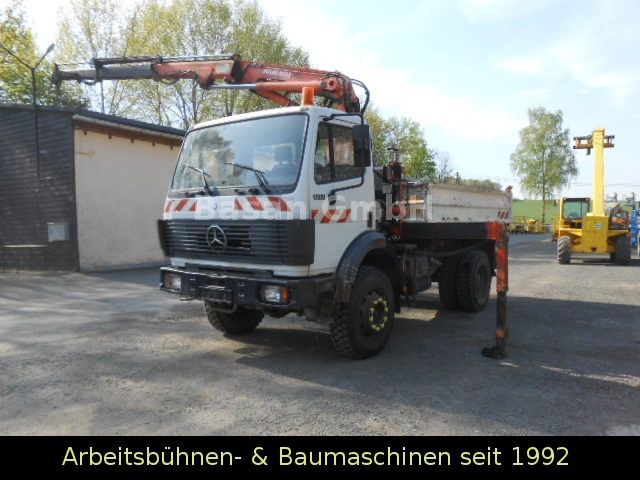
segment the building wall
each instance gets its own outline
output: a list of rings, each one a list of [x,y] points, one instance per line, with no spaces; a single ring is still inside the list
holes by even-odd
[[[39,109],[38,118],[40,161],[39,185],[35,148],[34,112],[31,107],[2,105],[0,109],[0,246],[2,267],[9,269],[56,270],[76,270],[77,251],[75,231],[75,208],[73,178],[73,132],[70,114]],[[57,242],[48,242],[48,230],[46,225],[50,222],[69,224],[69,240]],[[22,248],[7,247],[21,244]],[[35,244],[39,247],[27,247]]]
[[[157,263],[164,261],[164,256],[160,248],[157,231],[157,220],[161,218],[166,194],[174,168],[179,148],[143,140],[136,140],[76,129],[75,134],[75,161],[78,231],[79,261],[81,271],[116,268]]]

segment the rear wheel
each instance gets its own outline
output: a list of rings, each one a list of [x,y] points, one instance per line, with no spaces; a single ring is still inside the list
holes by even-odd
[[[215,329],[230,335],[239,335],[248,333],[252,331],[259,325],[265,313],[257,310],[239,309],[232,313],[227,313],[214,310],[212,302],[205,301],[204,306],[205,312],[208,319],[211,324]]]
[[[618,265],[629,265],[631,260],[631,246],[630,239],[627,235],[623,235],[617,237],[615,242],[616,250],[614,262]]]
[[[567,236],[561,236],[558,238],[557,249],[557,253],[558,263],[563,264],[571,264],[571,238]]]
[[[446,258],[443,264],[440,268],[438,280],[439,297],[444,307],[449,310],[457,310],[459,307],[456,292],[457,288],[456,284],[457,280],[457,273],[460,257],[458,256],[454,256],[452,257]]]
[[[364,359],[377,355],[384,347],[390,335],[394,321],[394,294],[392,286],[387,276],[380,270],[374,267],[362,266],[359,270],[351,291],[349,303],[336,305],[333,321],[330,326],[330,334],[335,349],[341,354],[356,359]]]
[[[484,251],[474,250],[466,253],[462,258],[458,266],[457,277],[457,302],[460,309],[467,312],[471,312],[475,313],[483,310],[488,302],[492,276],[491,268],[488,256]]]

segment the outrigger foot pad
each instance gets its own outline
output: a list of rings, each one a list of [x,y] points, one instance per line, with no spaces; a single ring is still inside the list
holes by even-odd
[[[482,354],[484,357],[496,359],[501,359],[506,358],[507,354],[505,345],[496,344],[496,345],[492,347],[482,348]]]

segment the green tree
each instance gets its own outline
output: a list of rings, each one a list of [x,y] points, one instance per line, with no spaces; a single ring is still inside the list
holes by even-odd
[[[498,190],[496,191],[502,190],[502,186],[500,183],[487,179],[460,179],[459,184],[468,186],[476,188],[483,190]]]
[[[404,117],[398,118],[390,118],[392,136],[395,138],[396,147],[400,150],[405,171],[408,176],[424,181],[433,181],[436,177],[436,166],[433,151],[428,148],[426,139],[419,123],[413,120]]]
[[[0,103],[32,104],[32,87],[31,70],[7,52],[7,50],[28,65],[35,66],[42,56],[43,52],[38,52],[35,43],[32,31],[26,24],[22,2],[18,0],[13,0],[0,11],[0,45],[5,48],[0,48]],[[38,67],[36,71],[36,81],[37,99],[39,104],[52,105],[84,106],[85,103],[79,91],[71,86],[66,86],[58,90],[50,81],[52,63],[45,59]]]
[[[365,113],[365,119],[370,126],[371,138],[372,160],[375,166],[383,166],[389,159],[389,154],[388,150],[390,146],[391,125],[379,112],[377,108],[371,105]]]
[[[304,50],[292,46],[284,35],[280,22],[267,16],[257,1],[241,0],[145,0],[136,4],[128,10],[115,7],[115,0],[73,0],[60,26],[60,36],[67,58],[88,59],[98,56],[153,55],[171,56],[240,53],[244,59],[292,65],[306,65],[309,57]],[[269,102],[246,91],[204,91],[191,81],[180,81],[169,85],[157,82],[124,81],[102,86],[106,93],[108,113],[155,121],[161,124],[178,126],[184,128],[201,121],[264,108]],[[94,93],[91,104],[98,107]]]
[[[511,169],[520,179],[521,185],[525,193],[542,197],[542,223],[545,223],[545,201],[561,188],[569,183],[571,179],[576,177],[578,172],[575,159],[571,149],[568,129],[563,129],[563,118],[562,111],[550,112],[541,107],[528,110],[529,125],[520,131],[520,142],[516,150],[511,156]]]
[[[70,0],[63,11],[58,27],[58,44],[56,59],[61,63],[86,63],[97,57],[118,57],[135,54],[132,50],[132,44],[138,31],[138,15],[134,7],[127,7],[117,0]],[[101,82],[94,86],[82,88],[89,101],[90,109],[109,114],[126,116],[128,112],[135,116],[137,101],[127,92],[134,82],[128,81],[116,81],[112,82]]]
[[[436,165],[434,159],[434,152],[429,148],[423,131],[419,123],[406,117],[392,117],[387,119],[380,115],[379,111],[372,105],[364,115],[370,127],[372,136],[372,157],[375,165],[384,165],[389,159],[389,148],[395,148],[399,150],[405,170],[406,176],[425,181],[433,181],[436,177]]]

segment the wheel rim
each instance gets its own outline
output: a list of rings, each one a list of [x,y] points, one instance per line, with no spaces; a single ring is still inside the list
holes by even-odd
[[[377,292],[373,291],[364,296],[360,313],[361,318],[360,325],[361,330],[364,335],[369,336],[377,335],[383,332],[389,324],[389,309],[387,300]]]

